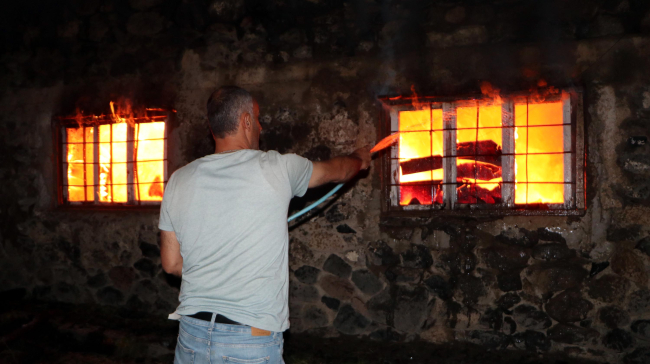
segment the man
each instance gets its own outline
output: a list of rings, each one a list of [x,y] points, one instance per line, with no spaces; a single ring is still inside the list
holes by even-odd
[[[283,333],[288,327],[288,244],[287,215],[291,197],[304,195],[307,189],[332,182],[345,182],[370,165],[370,155],[367,148],[362,148],[349,155],[322,162],[313,162],[293,154],[282,155],[273,151],[259,152],[259,136],[262,129],[258,120],[260,109],[249,93],[240,87],[222,87],[212,94],[207,105],[210,128],[216,144],[215,153],[199,159],[176,171],[171,177],[166,187],[160,217],[162,266],[167,273],[183,276],[177,312],[181,316],[179,334],[175,355],[175,363],[282,363]]]

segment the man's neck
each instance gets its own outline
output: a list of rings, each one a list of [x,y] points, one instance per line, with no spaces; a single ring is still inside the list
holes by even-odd
[[[252,149],[247,144],[241,140],[226,137],[226,138],[215,139],[215,154],[245,149]]]

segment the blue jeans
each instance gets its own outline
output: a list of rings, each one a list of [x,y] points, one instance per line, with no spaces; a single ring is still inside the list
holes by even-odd
[[[250,364],[285,364],[282,358],[283,344],[282,332],[273,332],[268,336],[251,336],[251,326],[214,323],[215,317],[213,313],[212,322],[206,321],[184,316],[180,320],[179,334],[175,352],[174,364],[229,364],[233,363]]]

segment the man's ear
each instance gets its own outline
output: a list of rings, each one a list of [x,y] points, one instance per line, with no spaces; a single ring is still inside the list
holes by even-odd
[[[239,123],[242,130],[246,130],[251,128],[251,119],[249,113],[245,112],[240,115]]]
[[[242,126],[246,127],[244,128],[246,129],[250,129],[252,126],[252,121],[251,116],[248,112],[244,112],[243,114],[242,112]]]

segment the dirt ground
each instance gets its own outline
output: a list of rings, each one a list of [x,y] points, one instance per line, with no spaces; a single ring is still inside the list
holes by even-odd
[[[101,364],[124,363],[172,363],[178,328],[177,322],[121,309],[96,306],[73,305],[54,303],[15,301],[0,305],[0,363],[23,364],[32,363]],[[458,343],[443,346],[417,341],[405,343],[376,341],[342,337],[325,339],[310,335],[285,333],[285,360],[287,364],[311,364],[328,363],[347,364],[380,363],[384,364],[447,363],[462,364],[495,363],[502,364],[527,363],[531,364],[590,363],[559,355],[541,354],[523,351],[491,351],[475,345]]]

